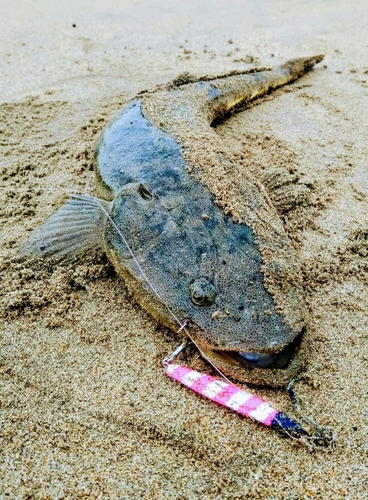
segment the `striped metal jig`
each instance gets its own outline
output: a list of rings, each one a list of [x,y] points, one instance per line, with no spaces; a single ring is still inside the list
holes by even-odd
[[[169,356],[163,360],[163,365],[165,372],[168,376],[206,398],[212,401],[228,408],[242,415],[250,418],[266,426],[272,428],[297,441],[308,448],[312,452],[314,448],[313,444],[318,444],[329,445],[335,442],[336,437],[331,428],[326,427],[322,427],[315,423],[313,423],[314,430],[318,431],[317,435],[311,434],[307,431],[297,422],[285,414],[274,408],[268,403],[264,401],[256,395],[238,388],[231,382],[227,380],[221,380],[217,378],[171,362],[185,347],[185,342]],[[308,421],[302,413],[302,418],[310,423],[312,422],[309,418]],[[295,400],[296,398],[295,393],[293,392]]]

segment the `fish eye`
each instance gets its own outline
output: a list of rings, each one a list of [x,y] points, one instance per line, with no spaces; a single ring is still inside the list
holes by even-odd
[[[190,286],[189,291],[189,295],[191,300],[195,305],[203,307],[212,305],[215,301],[217,294],[216,290],[213,284],[205,277],[201,277],[193,282]]]
[[[152,193],[148,190],[144,184],[140,184],[138,188],[138,192],[141,197],[146,200],[151,200],[153,197]]]

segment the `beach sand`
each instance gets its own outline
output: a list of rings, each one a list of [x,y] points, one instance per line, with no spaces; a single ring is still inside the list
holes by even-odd
[[[367,444],[368,412],[367,370],[368,360],[368,174],[367,163],[368,47],[366,26],[368,3],[361,2],[216,0],[212,2],[85,0],[66,2],[1,0],[0,189],[0,388],[0,498],[269,499],[364,499],[368,490]],[[23,240],[56,209],[66,193],[94,193],[92,159],[96,138],[120,108],[139,92],[169,82],[185,71],[197,76],[226,73],[231,70],[274,66],[290,58],[326,53],[325,60],[304,78],[267,96],[217,127],[218,133],[241,154],[245,170],[263,181],[276,205],[302,263],[308,322],[300,352],[309,368],[320,366],[295,386],[305,412],[322,425],[334,427],[338,437],[334,448],[321,448],[312,453],[294,441],[201,398],[164,376],[160,361],[180,344],[177,335],[158,324],[136,303],[103,254],[84,255],[71,262],[28,262],[17,252]],[[258,394],[295,418],[299,418],[284,389],[256,388]],[[208,373],[214,373],[192,346],[179,359],[184,364]]]

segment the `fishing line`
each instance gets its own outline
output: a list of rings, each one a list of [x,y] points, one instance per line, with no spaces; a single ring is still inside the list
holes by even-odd
[[[162,302],[175,321],[179,324],[180,328],[177,333],[181,332],[183,330],[198,350],[203,358],[207,360],[216,371],[230,384],[236,387],[223,373],[203,352],[194,340],[186,328],[187,322],[182,322],[175,314],[168,305],[166,301],[162,299],[158,291],[155,287],[150,281],[147,275],[139,263],[127,241],[120,229],[110,215],[103,205],[99,202],[98,198],[92,197],[94,201],[100,208],[104,213],[116,231],[127,248],[135,263],[139,271],[153,292],[156,297]],[[72,195],[77,198],[78,198],[78,195]]]

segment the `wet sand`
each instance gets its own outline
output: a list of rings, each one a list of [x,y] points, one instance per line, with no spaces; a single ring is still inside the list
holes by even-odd
[[[287,2],[215,1],[205,6],[202,2],[136,2],[76,0],[58,5],[44,1],[32,3],[17,0],[10,7],[1,0],[0,209],[0,374],[0,498],[91,498],[254,499],[365,498],[368,486],[367,447],[368,412],[367,373],[368,349],[368,249],[367,89],[368,75],[365,2]],[[271,67],[292,57],[325,53],[325,61],[300,80],[269,95],[217,127],[217,132],[239,153],[246,172],[263,182],[278,210],[302,262],[304,288],[308,309],[308,323],[301,351],[308,367],[321,365],[295,387],[306,412],[316,420],[337,430],[338,438],[334,449],[319,449],[314,453],[175,384],[162,373],[161,359],[178,346],[177,336],[154,321],[134,300],[103,254],[84,255],[71,262],[27,262],[17,251],[28,235],[56,209],[65,193],[94,193],[92,158],[96,137],[121,107],[139,92],[168,82],[186,71],[197,76],[258,67]],[[283,390],[261,388],[257,393],[298,419],[297,413]],[[212,372],[193,347],[179,359],[193,368]]]

